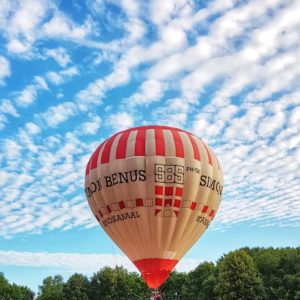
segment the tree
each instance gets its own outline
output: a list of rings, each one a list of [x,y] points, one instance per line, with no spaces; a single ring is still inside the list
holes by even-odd
[[[0,273],[0,300],[15,300],[12,297],[12,290],[10,285],[7,279],[5,278],[3,273]]]
[[[23,286],[19,286],[15,284],[12,284],[11,289],[12,287],[12,293],[13,299],[20,300],[33,300],[35,295],[33,291],[32,291],[27,287]]]
[[[101,299],[106,300],[111,300],[113,299],[113,295],[115,295],[115,281],[113,271],[113,269],[109,267],[106,267],[99,271],[93,275],[90,281],[91,285],[90,295],[90,299],[93,300]]]
[[[89,300],[88,294],[89,290],[89,282],[86,276],[81,275],[76,273],[70,277],[63,287],[63,300]]]
[[[214,288],[216,284],[216,268],[214,264],[210,262],[204,262],[199,264],[196,268],[188,274],[188,283],[189,281],[188,290],[188,294],[190,299],[204,300],[207,299],[213,300],[215,297]]]
[[[116,299],[120,300],[124,299],[136,299],[147,293],[147,289],[141,278],[135,273],[130,273],[122,267],[117,267],[113,269],[109,267],[106,267],[93,275],[90,281],[91,286],[90,291],[90,299],[93,300],[103,299],[104,300],[112,300]]]
[[[236,250],[238,251],[231,252],[220,259],[217,266],[218,270],[218,282],[215,290],[217,295],[217,299],[227,300],[244,299],[264,299],[264,289],[262,280],[260,275],[254,264],[253,259],[248,255],[246,251],[242,250]]]
[[[130,299],[134,300],[139,299],[144,299],[145,296],[148,300],[150,295],[149,290],[141,276],[138,273],[134,272],[130,272],[129,274],[128,272],[126,279],[128,298],[125,299]]]
[[[49,276],[43,280],[43,284],[39,287],[39,291],[38,296],[36,300],[63,300],[63,280],[62,276],[58,275],[56,275],[53,277]]]
[[[170,275],[169,277],[160,289],[164,300],[182,300],[189,299],[187,294],[186,292],[186,288],[188,279],[188,275],[185,273],[179,273],[175,271],[173,271]]]
[[[275,249],[270,247],[266,249],[262,248],[251,248],[253,249],[245,248],[245,249],[252,257],[260,273],[261,273],[265,288],[266,296],[267,299],[277,300],[290,299],[299,299],[300,293],[300,248],[281,248]]]
[[[15,284],[10,284],[6,278],[5,278],[3,273],[0,273],[0,300],[33,300],[34,298],[34,292],[32,291],[28,288],[23,286],[19,286]]]

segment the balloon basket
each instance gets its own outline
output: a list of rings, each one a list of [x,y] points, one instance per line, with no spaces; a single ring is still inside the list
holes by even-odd
[[[150,300],[163,300],[162,294],[157,290],[159,289],[153,289],[151,295]]]

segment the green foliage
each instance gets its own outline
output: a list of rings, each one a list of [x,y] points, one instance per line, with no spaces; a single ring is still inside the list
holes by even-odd
[[[64,285],[63,288],[63,299],[66,300],[89,300],[89,299],[88,295],[90,286],[89,281],[87,277],[77,273],[73,275],[72,275]]]
[[[21,286],[15,285],[17,284],[12,284],[12,295],[13,299],[24,300],[33,300],[34,298],[34,292],[29,289],[28,287]]]
[[[0,273],[0,300],[33,300],[34,298],[34,293],[28,288],[23,286],[19,286],[15,284],[10,284],[6,278],[5,278],[3,273]]]
[[[242,250],[238,250],[225,255],[218,263],[218,282],[215,289],[217,295],[217,299],[227,300],[242,299],[264,299],[264,289],[262,280],[260,275],[257,269],[251,256],[248,255],[246,251]]]
[[[269,248],[265,249],[261,248],[252,248],[254,249],[245,248],[248,254],[252,256],[255,264],[260,272],[264,283],[267,299],[277,300],[282,299],[300,299],[300,248],[289,248],[279,249]]]
[[[189,280],[189,287],[188,291],[189,299],[193,299],[202,300],[209,299],[213,300],[216,299],[214,291],[214,288],[216,284],[217,279],[216,278],[216,268],[214,264],[210,262],[204,262],[200,264],[195,269],[188,274]]]
[[[140,276],[135,273],[130,273],[122,267],[117,267],[113,269],[109,267],[105,267],[100,271],[94,274],[91,279],[90,299],[93,300],[104,299],[102,300],[127,299],[137,299],[143,295],[145,295],[148,293],[147,288]]]
[[[43,280],[43,284],[39,287],[39,291],[38,295],[37,300],[63,300],[63,280],[62,276],[58,275],[56,275],[53,277],[49,276]]]
[[[0,300],[13,300],[12,295],[11,286],[7,280],[4,276],[3,273],[0,273]]]
[[[161,290],[160,288],[162,295],[163,293],[164,300],[172,300],[183,299],[181,300],[189,299],[186,291],[186,287],[188,284],[188,275],[185,273],[179,273],[175,271],[170,274],[170,275],[167,281],[162,285]]]

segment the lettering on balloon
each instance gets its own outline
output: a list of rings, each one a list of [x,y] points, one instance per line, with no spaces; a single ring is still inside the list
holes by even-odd
[[[209,220],[202,216],[198,216],[197,215],[196,222],[201,223],[207,227],[208,227],[210,223]]]
[[[111,187],[115,185],[120,184],[132,182],[141,181],[146,181],[146,171],[142,169],[138,170],[133,170],[124,172],[120,172],[114,173],[110,175],[106,176],[104,176],[105,182],[105,186],[107,187]]]
[[[189,165],[186,169],[187,172],[193,172],[199,174],[201,174],[200,168],[195,167],[191,167]]]
[[[116,222],[123,221],[127,219],[133,219],[140,218],[140,214],[136,211],[134,212],[128,213],[124,213],[116,215],[111,216],[113,217],[106,218],[103,222],[103,224],[105,227]]]
[[[102,177],[104,178],[99,178],[94,181],[89,182],[88,186],[85,188],[85,192],[88,199],[89,198],[95,194],[97,192],[101,191],[103,187],[103,186],[108,188],[118,184],[141,181],[146,181],[146,171],[143,169],[134,169],[136,170],[131,170],[129,171],[112,173],[112,174]]]
[[[102,190],[102,186],[101,179],[98,179],[95,181],[90,182],[88,187],[84,189],[86,190],[85,191],[87,198],[89,198],[95,193]]]
[[[223,189],[223,185],[218,181],[217,180],[205,175],[201,175],[200,178],[200,186],[204,186],[207,187],[212,190],[217,192],[220,195],[222,195]]]

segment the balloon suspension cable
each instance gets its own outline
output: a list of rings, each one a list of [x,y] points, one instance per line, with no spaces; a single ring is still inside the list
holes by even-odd
[[[163,300],[162,294],[161,294],[157,288],[156,289],[152,289],[150,300]]]
[[[110,240],[112,250],[115,262],[115,267],[116,267],[120,266],[118,265],[118,261],[115,250],[114,245],[114,243]]]

